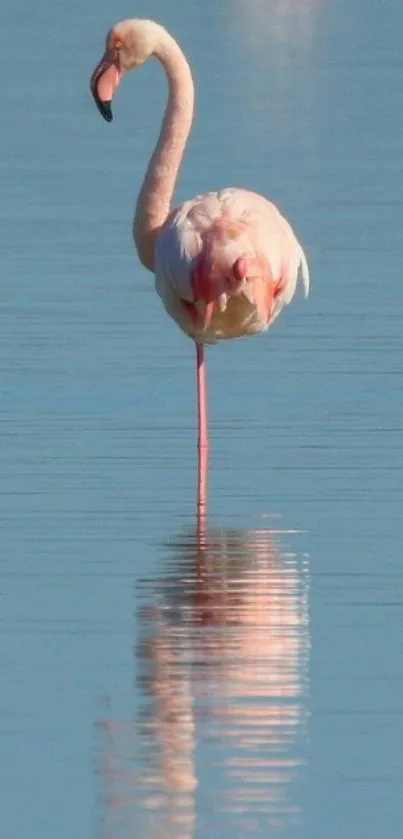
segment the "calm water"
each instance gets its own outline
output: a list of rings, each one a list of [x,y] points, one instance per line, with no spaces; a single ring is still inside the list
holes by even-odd
[[[1,403],[0,820],[3,839],[206,839],[260,836],[275,839],[401,839],[403,819],[403,588],[401,523],[403,494],[402,285],[403,65],[401,46],[403,7],[400,0],[261,0],[171,4],[150,0],[143,9],[118,4],[40,1],[4,10],[1,170]],[[152,63],[125,81],[116,99],[114,125],[103,124],[89,97],[88,80],[110,23],[131,13],[158,18],[177,35],[192,60],[198,89],[197,117],[178,188],[179,199],[216,186],[245,185],[272,196],[291,220],[309,255],[314,290],[307,304],[300,295],[268,336],[216,346],[208,354],[212,446],[209,519],[205,532],[195,532],[194,361],[192,347],[163,313],[149,276],[138,265],[129,239],[133,204],[164,106],[165,84],[159,68]]]

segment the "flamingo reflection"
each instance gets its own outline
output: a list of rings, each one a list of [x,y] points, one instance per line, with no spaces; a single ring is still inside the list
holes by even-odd
[[[207,529],[201,521],[196,532],[185,533],[165,547],[164,574],[158,579],[143,579],[138,582],[140,640],[136,650],[139,688],[143,699],[141,711],[132,724],[105,727],[104,735],[109,764],[106,778],[109,806],[105,822],[107,839],[128,839],[133,836],[194,839],[196,824],[196,790],[203,803],[197,816],[210,836],[217,828],[217,818],[239,835],[271,833],[271,837],[288,837],[300,818],[300,796],[307,745],[306,731],[308,696],[309,620],[308,610],[309,570],[306,558],[278,547],[292,536],[267,530]]]

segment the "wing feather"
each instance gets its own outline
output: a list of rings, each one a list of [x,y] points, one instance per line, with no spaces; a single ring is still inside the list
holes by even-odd
[[[233,241],[228,243],[230,259],[246,254],[244,250],[266,257],[273,280],[280,281],[280,290],[276,297],[270,323],[276,318],[284,306],[289,304],[294,296],[299,276],[301,279],[305,295],[309,293],[309,271],[304,252],[290,225],[275,206],[262,196],[248,190],[230,188],[197,196],[192,200],[185,202],[172,212],[157,237],[155,255],[156,290],[163,300],[169,313],[185,331],[181,300],[192,302],[194,298],[191,277],[197,260],[203,250],[205,236],[216,220],[225,215],[236,222],[242,222],[245,226],[247,241],[243,238],[239,240],[237,251]]]

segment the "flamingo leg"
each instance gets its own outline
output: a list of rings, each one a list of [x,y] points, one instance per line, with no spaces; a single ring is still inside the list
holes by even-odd
[[[197,401],[198,423],[198,474],[197,497],[197,518],[199,526],[204,524],[206,508],[208,456],[207,410],[205,365],[203,345],[196,343],[197,377]]]

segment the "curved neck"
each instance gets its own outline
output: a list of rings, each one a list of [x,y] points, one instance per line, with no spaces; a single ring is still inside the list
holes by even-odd
[[[192,122],[194,97],[194,86],[189,65],[177,42],[166,31],[155,49],[154,54],[162,64],[166,73],[169,87],[169,96],[158,141],[150,160],[137,202],[133,225],[133,235],[140,260],[147,269],[153,270],[155,238],[161,226],[165,221],[168,215],[179,169]]]

